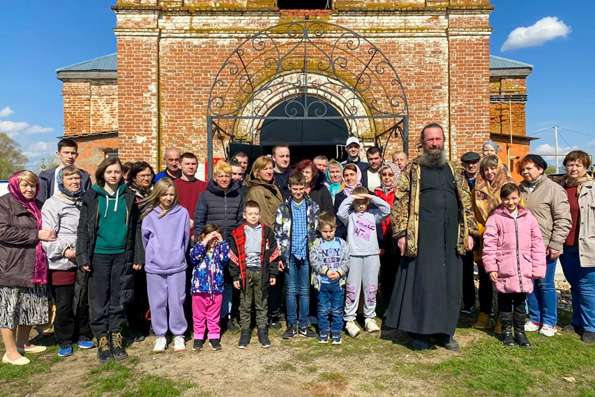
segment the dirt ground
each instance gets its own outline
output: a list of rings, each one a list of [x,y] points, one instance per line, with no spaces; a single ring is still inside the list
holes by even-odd
[[[398,366],[444,361],[454,354],[443,349],[422,353],[413,352],[398,344],[378,338],[378,334],[363,334],[355,339],[345,337],[342,345],[318,344],[316,339],[297,337],[291,340],[280,339],[281,330],[270,333],[273,346],[269,349],[262,349],[254,335],[247,350],[237,349],[238,334],[228,333],[222,338],[223,350],[216,352],[206,346],[202,352],[191,351],[192,341],[187,341],[187,352],[177,353],[170,349],[164,353],[156,354],[151,352],[154,338],[147,338],[143,343],[136,343],[128,349],[130,359],[124,364],[132,369],[131,376],[140,377],[150,375],[188,383],[190,387],[181,394],[187,396],[205,395],[280,396],[308,395],[319,396],[373,395],[377,396],[410,395],[439,395],[439,388],[426,380],[400,371]],[[99,366],[94,351],[79,351],[67,359],[56,359],[47,371],[32,376],[27,387],[10,392],[4,386],[2,394],[17,395],[55,396],[58,390],[63,395],[87,395],[94,376],[103,376],[92,372]],[[482,335],[465,334],[458,337],[463,348]]]

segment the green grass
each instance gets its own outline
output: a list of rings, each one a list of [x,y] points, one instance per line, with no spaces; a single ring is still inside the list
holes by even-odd
[[[0,363],[0,396],[15,395],[32,395],[37,388],[36,385],[41,377],[49,372],[52,366],[61,360],[57,355],[55,346],[50,346],[47,351],[41,354],[28,354],[27,357],[31,360],[30,364],[23,366],[16,366]],[[4,353],[3,351],[0,355],[1,357]]]
[[[132,376],[132,370],[128,367],[118,362],[110,361],[110,362],[90,370],[88,374],[88,388],[90,396],[100,396],[106,393],[114,393],[121,392],[132,383],[134,382],[134,377]]]
[[[552,338],[537,336],[532,337],[533,347],[529,349],[507,348],[494,338],[485,339],[476,342],[464,349],[463,353],[436,364],[411,365],[404,370],[410,374],[414,371],[420,376],[431,378],[448,395],[460,395],[523,396],[563,389],[578,395],[586,395],[593,394],[595,389],[595,349],[584,344],[575,337],[562,334]],[[568,382],[563,378],[573,378],[574,382]]]
[[[35,375],[42,373],[46,373],[50,370],[51,366],[60,361],[60,359],[56,354],[56,347],[54,346],[48,348],[48,350],[42,354],[35,355],[29,354],[26,356],[31,360],[31,364],[23,366],[17,366],[2,364],[0,364],[0,384],[4,384],[14,382],[18,383],[20,381],[31,378]]]
[[[129,397],[139,396],[148,397],[173,397],[181,395],[184,391],[193,387],[192,383],[185,380],[175,381],[168,378],[152,375],[142,375],[134,371],[134,368],[139,361],[137,357],[132,357],[123,363],[111,361],[104,365],[90,370],[88,374],[88,380],[87,389],[90,396],[115,395]],[[192,395],[201,395],[198,390]]]
[[[418,392],[430,395],[459,396],[566,396],[595,397],[595,347],[586,345],[575,335],[562,332],[551,339],[530,333],[531,349],[505,348],[498,339],[479,330],[462,328],[457,330],[457,337],[462,342],[462,353],[455,354],[439,349],[423,352],[413,352],[400,345],[365,334],[354,338],[345,337],[343,345],[320,344],[314,339],[302,338],[283,343],[283,349],[288,353],[286,361],[269,361],[261,368],[263,374],[278,373],[281,383],[286,375],[303,377],[308,393],[320,397],[342,394],[390,395]],[[198,381],[194,384],[190,373],[171,374],[163,377],[142,369],[138,358],[132,357],[122,363],[111,362],[103,366],[94,362],[86,368],[80,385],[84,396],[147,396],[151,397],[188,395],[197,396],[215,395],[202,389]],[[45,354],[30,356],[32,364],[20,368],[0,364],[0,396],[10,393],[14,395],[33,395],[40,384],[60,373],[51,367],[63,360],[56,357],[56,347],[50,347]]]
[[[179,396],[186,390],[192,387],[191,383],[183,381],[174,381],[170,379],[157,376],[143,376],[136,385],[133,390],[127,391],[121,395],[124,397],[133,397],[137,396],[150,397],[164,397]],[[191,394],[193,395],[199,395],[198,391]]]

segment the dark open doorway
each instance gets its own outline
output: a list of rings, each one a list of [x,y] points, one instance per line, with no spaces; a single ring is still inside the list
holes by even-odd
[[[306,95],[293,98],[279,104],[271,111],[263,123],[261,130],[260,141],[264,153],[270,153],[273,146],[280,145],[290,145],[292,164],[302,159],[311,159],[318,155],[324,155],[330,158],[337,158],[337,145],[344,145],[348,135],[348,128],[337,109],[324,100],[314,96]],[[307,119],[287,118],[288,114],[294,117],[303,117],[306,111],[311,114],[321,115],[319,117]]]

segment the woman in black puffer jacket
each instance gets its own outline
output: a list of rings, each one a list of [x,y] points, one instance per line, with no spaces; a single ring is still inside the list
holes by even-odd
[[[231,231],[242,223],[243,205],[243,198],[241,192],[241,186],[231,179],[231,167],[228,163],[220,161],[215,166],[213,172],[213,178],[209,181],[208,186],[206,191],[202,193],[197,204],[195,216],[195,236],[199,236],[205,224],[214,224],[220,227],[222,231],[222,235],[224,239],[229,239],[231,235]]]

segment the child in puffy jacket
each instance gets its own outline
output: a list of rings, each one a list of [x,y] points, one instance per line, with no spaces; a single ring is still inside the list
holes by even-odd
[[[197,239],[198,243],[191,249],[190,259],[194,268],[192,274],[191,284],[194,337],[193,350],[201,350],[205,340],[205,331],[208,331],[208,336],[211,347],[215,350],[221,350],[220,335],[221,337],[220,320],[225,280],[224,272],[229,260],[229,244],[223,240],[219,226],[212,224],[205,225]]]
[[[498,292],[498,303],[502,328],[502,341],[504,345],[510,346],[518,345],[529,348],[530,344],[525,334],[524,327],[526,319],[525,301],[527,296],[533,289],[533,280],[545,277],[546,268],[544,244],[538,224],[531,212],[520,206],[520,191],[517,185],[513,183],[507,183],[501,187],[500,195],[502,203],[487,220],[486,227],[483,237],[484,241],[484,246],[482,258],[485,269]]]

